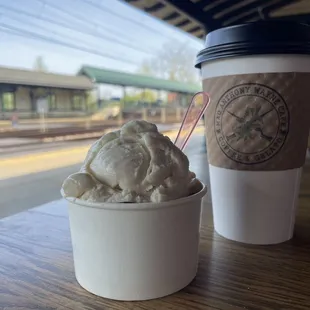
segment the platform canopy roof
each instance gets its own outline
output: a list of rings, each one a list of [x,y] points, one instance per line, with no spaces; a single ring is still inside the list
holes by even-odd
[[[162,90],[173,92],[185,93],[192,94],[202,90],[199,85],[193,85],[185,83],[157,78],[149,76],[130,73],[87,66],[83,66],[80,70],[78,74],[83,75],[91,79],[93,83],[102,84],[108,84],[124,86],[131,87],[151,89]]]
[[[58,88],[77,90],[90,90],[94,87],[90,79],[84,76],[78,76],[70,75],[58,74],[28,70],[4,67],[0,67],[0,84],[4,84],[39,87]]]
[[[293,20],[305,23],[310,23],[310,0],[123,0],[131,5],[148,13],[190,34],[199,38],[203,38],[206,33],[219,28],[247,22],[269,19],[286,19]]]

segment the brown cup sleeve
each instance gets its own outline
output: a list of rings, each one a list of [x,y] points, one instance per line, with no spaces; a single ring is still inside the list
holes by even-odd
[[[207,137],[208,156],[210,164],[228,169],[262,171],[285,170],[298,168],[304,165],[309,133],[310,117],[310,102],[308,98],[308,92],[310,88],[310,73],[290,73],[263,73],[216,77],[205,79],[203,83],[203,89],[210,94],[211,102],[205,114]]]

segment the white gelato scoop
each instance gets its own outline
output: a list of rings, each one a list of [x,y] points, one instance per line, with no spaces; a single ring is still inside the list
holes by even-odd
[[[160,202],[180,198],[189,195],[195,182],[195,174],[189,171],[189,161],[185,154],[173,144],[171,140],[158,132],[156,125],[140,120],[126,123],[120,130],[106,134],[92,145],[81,168],[80,172],[69,176],[63,183],[62,190],[64,196],[78,198],[93,202]]]

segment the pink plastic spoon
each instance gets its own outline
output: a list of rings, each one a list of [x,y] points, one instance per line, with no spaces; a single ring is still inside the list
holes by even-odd
[[[184,149],[188,142],[194,130],[205,111],[210,101],[210,96],[205,92],[198,92],[193,96],[190,104],[186,112],[184,117],[180,128],[175,141],[174,144],[182,150]]]

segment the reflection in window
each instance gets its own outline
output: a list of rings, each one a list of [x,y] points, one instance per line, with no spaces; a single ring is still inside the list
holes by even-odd
[[[77,94],[73,96],[72,109],[75,110],[82,110],[83,108],[83,96],[78,94]]]
[[[48,99],[49,110],[55,110],[57,109],[56,98],[55,94],[49,94]]]
[[[13,92],[6,92],[2,94],[3,111],[11,111],[15,110],[15,96]]]

